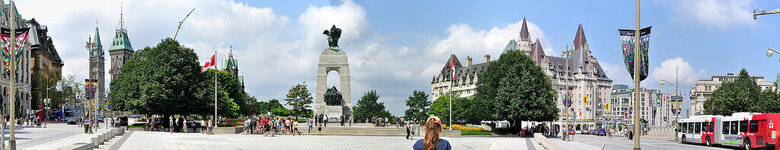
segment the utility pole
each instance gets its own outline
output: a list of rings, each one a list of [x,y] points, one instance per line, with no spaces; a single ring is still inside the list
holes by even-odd
[[[190,15],[195,9],[194,7],[180,22],[179,20],[179,23],[177,27],[177,29],[173,38],[173,40],[176,40],[176,38],[178,34],[179,30],[181,27],[181,26],[184,22]]]

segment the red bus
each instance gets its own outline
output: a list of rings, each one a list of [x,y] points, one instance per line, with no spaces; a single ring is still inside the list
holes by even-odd
[[[777,131],[780,127],[776,128],[773,123],[780,120],[780,113],[767,114],[753,113],[735,113],[730,116],[709,115],[703,116],[695,116],[681,120],[678,124],[680,128],[677,130],[680,141],[684,143],[701,143],[709,146],[714,145],[718,145],[738,147],[748,149],[772,147],[777,150],[780,150],[780,148],[775,146],[778,142],[777,135]]]

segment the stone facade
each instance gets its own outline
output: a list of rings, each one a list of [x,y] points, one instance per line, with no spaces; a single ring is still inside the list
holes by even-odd
[[[31,68],[32,58],[30,38],[28,36],[28,41],[22,46],[23,50],[21,58],[18,62],[15,74],[15,104],[17,117],[20,118],[25,115],[29,115],[33,113],[32,109],[39,109],[32,105],[31,96],[31,73],[32,69]],[[10,28],[12,25],[10,22],[11,18],[16,21],[13,25],[17,29],[29,27],[28,20],[22,18],[18,10],[14,10],[17,12],[16,16],[12,16],[8,13],[10,8],[10,4],[6,4],[2,1],[0,1],[0,6],[2,6],[2,12],[0,12],[0,26],[6,28]],[[2,115],[7,117],[9,114],[8,110],[10,106],[10,74],[11,72],[5,70],[9,67],[0,62],[0,68],[2,70],[2,78],[0,78],[0,87],[2,87],[2,108],[3,110]]]
[[[343,49],[336,51],[328,49],[324,49],[319,58],[317,76],[315,104],[314,109],[314,114],[326,114],[330,118],[337,117],[343,115],[347,115],[351,116],[353,114],[351,100],[351,87],[348,57]],[[336,115],[335,112],[326,112],[326,104],[324,100],[324,95],[327,90],[327,74],[331,72],[332,70],[339,74],[340,82],[339,81],[340,86],[338,87],[342,93],[343,101],[341,107],[342,108],[341,115]]]
[[[704,102],[711,97],[714,91],[725,81],[732,81],[738,78],[738,74],[728,73],[725,75],[720,75],[712,76],[710,80],[698,80],[691,88],[690,94],[691,106],[687,116],[693,115],[696,116],[700,115],[704,113]],[[759,86],[761,90],[769,90],[776,91],[777,87],[774,82],[768,81],[764,81],[764,76],[750,76]]]
[[[115,36],[112,42],[112,46],[109,49],[111,60],[111,67],[109,71],[111,75],[111,79],[116,78],[121,71],[122,66],[130,59],[131,59],[134,53],[134,49],[133,49],[127,33],[127,31],[124,27],[123,19],[120,19],[120,23],[119,27],[115,32]],[[121,18],[124,16],[120,17]]]
[[[56,86],[57,83],[52,82],[54,79],[58,79],[62,77],[62,68],[64,64],[59,55],[55,47],[54,47],[52,38],[47,34],[48,30],[47,26],[39,24],[34,18],[27,23],[30,28],[27,41],[30,45],[30,50],[32,54],[30,63],[32,78],[31,82],[32,88],[32,97],[31,106],[38,106],[44,104],[43,99],[47,97],[46,92],[48,88]],[[46,82],[48,79],[50,82]]]
[[[567,115],[574,115],[576,124],[596,125],[596,118],[602,118],[605,112],[602,105],[609,100],[611,94],[612,80],[608,78],[595,57],[591,55],[591,52],[587,43],[582,25],[578,27],[572,47],[572,53],[566,57],[559,57],[546,55],[542,46],[538,39],[532,41],[527,28],[527,24],[525,19],[523,19],[522,27],[517,40],[510,40],[504,49],[504,53],[513,50],[519,50],[524,52],[530,56],[538,66],[539,65],[552,81],[552,85],[559,95],[556,104],[561,111],[562,116],[565,110],[562,104],[562,93],[566,91],[567,83],[573,95],[574,104],[570,107]],[[431,83],[431,91],[433,100],[448,92],[451,84],[453,93],[458,93],[462,97],[472,96],[476,93],[475,89],[479,77],[487,68],[490,62],[490,55],[485,55],[484,63],[476,64],[472,64],[471,58],[467,57],[466,67],[462,65],[455,55],[449,56],[455,64],[455,78],[453,83],[452,78],[452,72],[449,66],[449,58],[439,74],[434,76]],[[567,120],[564,116],[558,120]],[[587,103],[582,99],[588,97]],[[568,68],[564,69],[567,65],[568,63]]]

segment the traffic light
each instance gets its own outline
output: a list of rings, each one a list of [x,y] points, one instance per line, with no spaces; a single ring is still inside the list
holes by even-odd
[[[583,99],[583,103],[586,104],[587,104],[587,96],[584,96]]]
[[[664,117],[664,121],[667,121],[667,117],[665,115]]]
[[[605,103],[605,109],[608,110],[609,108],[609,103],[607,103],[609,102]]]

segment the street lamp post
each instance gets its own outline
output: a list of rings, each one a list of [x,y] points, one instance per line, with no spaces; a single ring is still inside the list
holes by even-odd
[[[634,35],[635,39],[634,45],[635,43],[634,54],[635,54],[633,68],[634,84],[635,82],[634,110],[640,110],[640,70],[640,41],[639,43],[640,37],[640,0],[636,0],[636,30]],[[639,114],[634,115],[634,129],[633,127],[634,135],[634,150],[640,150],[640,132],[639,127],[640,123],[639,121],[641,113],[637,113]]]
[[[776,53],[780,54],[780,51],[774,49],[770,47],[766,52],[767,57],[770,57],[774,54],[772,53]]]
[[[676,66],[676,78],[674,83],[667,83],[670,85],[674,87],[675,87],[675,96],[679,96],[678,93],[679,78],[678,73],[678,66]],[[676,116],[676,122],[679,122],[679,110],[676,110],[682,107],[680,107],[675,105],[672,109]],[[669,81],[661,80],[659,84],[664,85],[664,84]],[[677,133],[679,133],[675,131],[675,141],[677,141]],[[679,128],[679,124],[675,123],[676,128],[674,129],[678,129]]]
[[[568,57],[571,53],[571,49],[570,51],[567,43],[566,50],[562,52],[562,56],[566,57],[566,61],[564,71],[564,76],[566,84],[565,89],[565,95],[563,98],[563,103],[565,110],[564,109],[565,115],[564,113],[565,123],[564,128],[566,129],[563,135],[564,135],[564,141],[571,141],[571,138],[568,133],[569,131],[570,120],[568,116],[572,114],[572,113],[569,109],[570,106],[572,102],[571,101],[571,94],[569,90],[569,81],[568,76],[569,78],[568,69],[569,69],[568,64]]]

